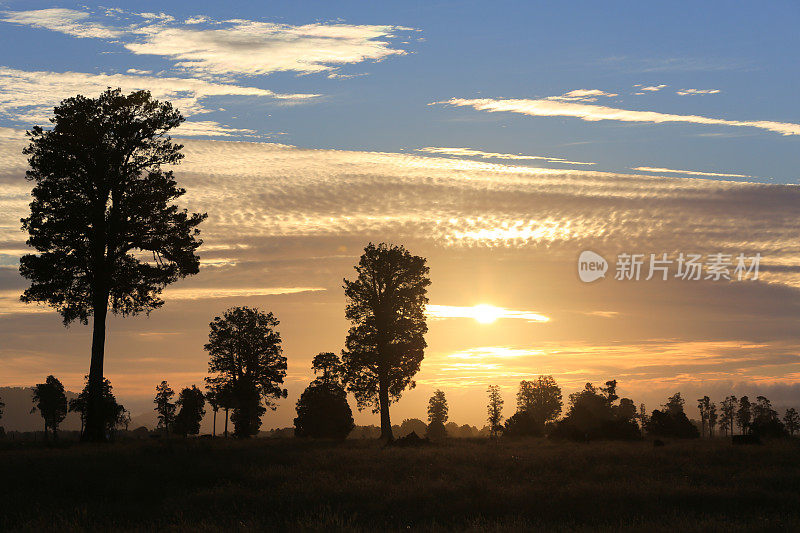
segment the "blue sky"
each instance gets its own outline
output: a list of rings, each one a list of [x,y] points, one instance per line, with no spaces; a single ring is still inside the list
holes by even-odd
[[[494,113],[436,103],[453,99],[543,99],[582,89],[617,95],[586,102],[619,109],[742,121],[800,122],[797,102],[800,7],[790,1],[761,4],[699,3],[572,3],[569,8],[546,2],[459,2],[347,3],[309,2],[229,3],[200,6],[187,2],[139,2],[99,6],[74,3],[0,1],[6,22],[0,22],[0,66],[22,71],[124,74],[130,69],[149,71],[152,77],[190,78],[199,75],[210,81],[270,90],[277,93],[321,95],[299,101],[279,100],[262,96],[208,96],[199,98],[207,113],[186,113],[191,120],[215,121],[235,129],[253,130],[258,138],[304,147],[398,152],[427,147],[468,148],[490,153],[539,155],[595,164],[590,169],[623,172],[639,167],[744,175],[751,181],[797,183],[797,137],[749,126],[580,120],[563,116],[533,116],[511,112]],[[357,31],[368,26],[386,26],[375,38],[365,37],[353,47],[368,50],[370,42],[382,41],[379,57],[348,58],[344,47],[332,52],[340,58],[318,64],[320,71],[305,68],[253,72],[251,66],[231,65],[229,69],[185,68],[160,45],[157,54],[132,51],[123,45],[144,42],[146,35],[122,31],[132,26],[160,28],[167,43],[169,29],[202,31],[232,30],[232,19],[286,25],[282,31],[311,24],[327,27],[345,25]],[[18,13],[57,8],[87,15],[78,23],[118,31],[117,35],[96,38],[63,33],[65,13],[45,12],[21,22]],[[0,126],[28,127],[31,116],[17,117],[0,108]],[[223,53],[241,57],[253,53],[246,45],[239,53],[231,43]],[[519,164],[568,168],[572,167],[530,159]],[[304,50],[289,50],[289,61],[305,61]],[[676,94],[687,89],[720,91],[712,94]],[[140,13],[167,14],[175,20],[140,17]],[[171,41],[177,51],[188,49],[180,37]],[[208,21],[185,24],[201,15]],[[12,93],[19,88],[4,86],[0,90]],[[657,91],[639,90],[664,85]],[[105,13],[113,7],[125,12]]]

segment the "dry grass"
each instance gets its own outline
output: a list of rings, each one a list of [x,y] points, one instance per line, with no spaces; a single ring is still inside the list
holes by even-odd
[[[558,531],[607,530],[692,531],[800,530],[800,447],[797,442],[777,442],[755,447],[733,447],[727,442],[673,442],[656,449],[646,442],[578,444],[537,440],[498,443],[457,440],[429,448],[383,448],[373,441],[316,442],[275,439],[242,442],[211,440],[118,443],[114,445],[0,449],[0,471],[4,475],[0,503],[0,529],[218,529],[361,530],[440,529],[507,530],[539,527]]]

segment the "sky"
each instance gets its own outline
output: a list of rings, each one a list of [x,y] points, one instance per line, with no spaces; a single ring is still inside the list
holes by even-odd
[[[57,102],[74,94],[96,95],[108,86],[150,90],[156,98],[173,102],[188,119],[174,134],[185,146],[186,159],[175,170],[189,209],[210,214],[202,227],[201,272],[165,290],[166,306],[147,317],[111,319],[105,369],[119,397],[135,414],[150,412],[154,386],[164,378],[177,388],[203,382],[209,360],[203,349],[210,321],[232,305],[254,305],[277,314],[289,364],[286,386],[290,396],[264,418],[264,428],[291,425],[296,400],[311,378],[310,361],[316,352],[341,350],[347,329],[342,285],[367,242],[395,242],[428,259],[431,270],[428,347],[416,384],[392,410],[393,422],[424,416],[427,400],[437,387],[448,394],[451,420],[483,426],[487,385],[501,384],[510,417],[518,381],[552,373],[568,395],[589,382],[618,379],[621,393],[654,409],[678,389],[687,396],[766,393],[777,406],[800,406],[800,301],[798,152],[800,113],[797,103],[800,7],[790,1],[748,5],[717,2],[617,3],[473,2],[284,2],[256,3],[122,2],[114,4],[0,1],[0,386],[32,385],[53,372],[72,390],[80,389],[89,361],[90,327],[63,327],[54,311],[17,301],[26,284],[17,272],[19,256],[27,252],[19,218],[26,216],[31,186],[25,179],[24,130],[46,122]],[[604,278],[581,282],[577,258],[588,249],[608,261]],[[615,279],[624,254],[644,257],[641,279]],[[680,254],[702,256],[701,280],[677,277]],[[665,281],[659,270],[647,281],[653,255],[670,261]],[[737,257],[751,265],[757,253],[760,268],[738,280]],[[378,423],[369,411],[355,415],[358,423]]]

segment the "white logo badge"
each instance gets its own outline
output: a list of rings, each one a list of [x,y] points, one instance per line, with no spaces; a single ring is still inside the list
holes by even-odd
[[[586,250],[581,253],[578,260],[578,273],[581,281],[589,283],[604,277],[608,269],[608,262],[601,256],[594,252]]]

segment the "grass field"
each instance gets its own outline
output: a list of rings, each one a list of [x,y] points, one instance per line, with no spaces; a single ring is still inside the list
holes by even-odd
[[[493,443],[486,440],[454,440],[440,445],[417,448],[384,448],[375,441],[313,442],[284,439],[261,439],[248,441],[178,439],[161,442],[125,442],[103,446],[74,444],[63,448],[0,447],[1,496],[0,501],[0,530],[129,529],[258,530],[396,530],[407,529],[510,530],[544,528],[549,531],[603,530],[696,531],[800,530],[800,447],[797,442],[775,442],[763,446],[733,447],[726,441],[669,442],[665,447],[653,448],[650,443],[570,443],[541,440]]]

